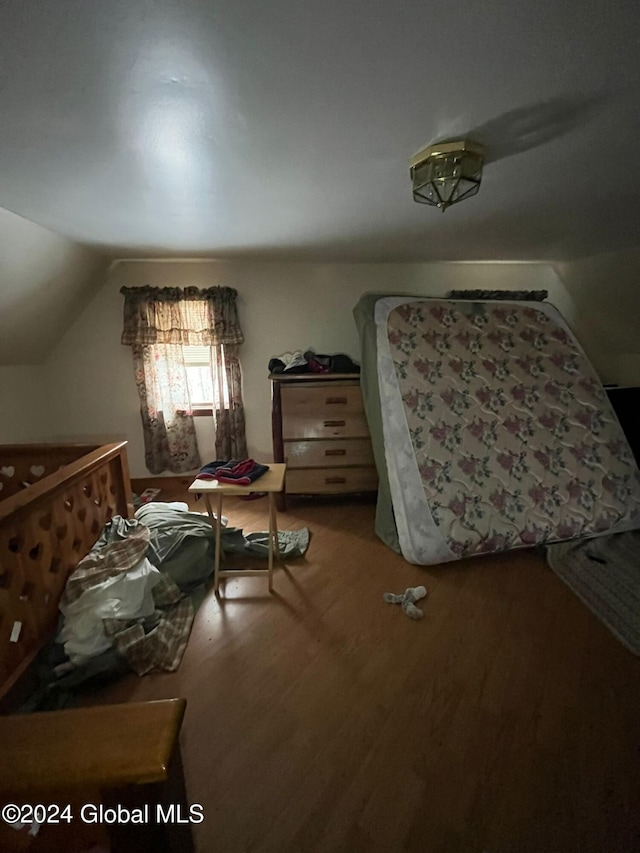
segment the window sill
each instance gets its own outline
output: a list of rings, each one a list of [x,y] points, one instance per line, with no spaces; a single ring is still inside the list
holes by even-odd
[[[215,414],[211,407],[200,407],[192,409],[192,417],[204,417],[206,416],[211,417]],[[177,414],[185,415],[187,413],[183,410],[177,410]]]

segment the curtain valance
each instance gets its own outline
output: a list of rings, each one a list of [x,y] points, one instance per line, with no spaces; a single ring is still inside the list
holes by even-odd
[[[244,339],[237,312],[237,290],[227,287],[214,287],[203,289],[195,287],[144,287],[122,287],[120,291],[125,296],[124,313],[124,329],[120,343],[127,345],[175,344],[212,346],[242,344]]]

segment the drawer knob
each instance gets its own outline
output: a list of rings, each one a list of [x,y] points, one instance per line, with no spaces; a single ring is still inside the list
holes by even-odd
[[[346,421],[342,420],[325,420],[323,423],[325,427],[342,427],[346,425]]]
[[[325,456],[345,456],[346,454],[346,450],[342,448],[343,449],[329,449],[325,450]]]
[[[347,398],[345,397],[333,396],[335,397],[327,397],[325,402],[328,404],[341,404],[345,405],[347,402]]]
[[[337,476],[335,477],[325,477],[325,484],[346,484],[346,478]]]

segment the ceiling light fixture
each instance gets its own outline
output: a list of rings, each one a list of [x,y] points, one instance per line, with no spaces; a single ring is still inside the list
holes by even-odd
[[[469,140],[461,140],[430,145],[413,156],[409,162],[414,201],[438,207],[444,212],[451,205],[471,197],[479,191],[485,154],[484,146]]]

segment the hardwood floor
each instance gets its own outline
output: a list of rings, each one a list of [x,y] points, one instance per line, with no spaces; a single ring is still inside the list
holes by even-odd
[[[288,511],[279,515],[281,529],[311,528],[309,553],[274,574],[275,595],[269,596],[265,578],[227,579],[219,601],[210,593],[198,613],[184,660],[177,674],[127,678],[92,699],[97,702],[184,696],[189,701],[181,740],[190,802],[203,804],[205,821],[193,829],[199,851],[278,853],[306,851],[426,851],[430,853],[611,853],[640,850],[640,714],[640,661],[627,651],[532,552],[520,552],[431,568],[412,567],[377,540],[373,530],[374,507],[372,503],[289,501]],[[383,602],[382,593],[422,584],[428,588],[423,621],[409,621],[398,607]],[[231,523],[248,531],[267,529],[267,501],[244,502],[233,499],[224,504]],[[160,497],[186,499],[185,481],[177,480]]]

